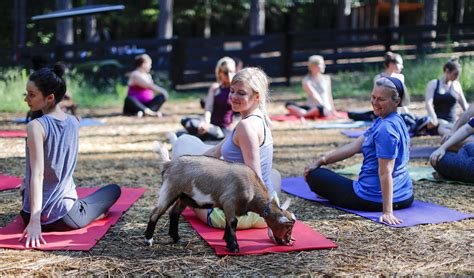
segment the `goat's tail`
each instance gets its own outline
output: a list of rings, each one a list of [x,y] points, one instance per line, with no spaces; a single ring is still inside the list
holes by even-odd
[[[158,154],[158,155],[161,159],[162,162],[166,162],[170,161],[170,157],[169,152],[163,145],[161,142],[157,141],[155,141],[155,143],[153,147],[153,151]]]

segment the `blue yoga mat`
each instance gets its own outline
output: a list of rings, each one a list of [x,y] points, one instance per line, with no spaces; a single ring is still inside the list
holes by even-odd
[[[350,138],[357,138],[362,135],[367,131],[363,129],[350,129],[348,130],[341,130],[341,134],[345,135]]]
[[[98,126],[103,125],[105,124],[101,121],[90,118],[82,118],[80,122],[80,126],[82,127],[89,126]]]
[[[320,197],[316,194],[312,192],[303,177],[290,177],[282,180],[282,190],[288,193],[304,199],[315,201],[324,205],[355,214],[376,222],[397,228],[402,227],[409,227],[424,224],[437,224],[447,222],[453,222],[474,217],[474,215],[463,213],[441,206],[417,200],[415,200],[410,208],[395,210],[394,215],[403,220],[403,223],[396,225],[391,225],[379,222],[379,218],[382,212],[371,212],[352,210],[343,208],[330,204],[328,200]]]
[[[102,121],[96,120],[92,118],[82,118],[80,122],[80,127],[87,126],[97,126],[104,125],[104,123]],[[12,121],[16,123],[27,123],[26,118],[16,118],[12,120]]]
[[[314,128],[319,129],[344,129],[357,128],[362,127],[369,126],[373,123],[372,122],[360,121],[354,121],[350,122],[339,122],[329,123],[317,124],[313,125]]]

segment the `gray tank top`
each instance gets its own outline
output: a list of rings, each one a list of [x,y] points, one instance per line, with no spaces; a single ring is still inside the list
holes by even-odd
[[[41,220],[42,225],[53,223],[65,216],[72,207],[77,197],[73,175],[76,165],[78,149],[79,123],[73,116],[67,115],[66,119],[62,121],[48,115],[36,119],[41,123],[45,133],[45,140],[43,144],[44,150],[44,168],[43,191],[43,198]],[[25,190],[23,196],[23,211],[30,213],[30,178],[31,174],[29,156],[29,149],[26,145],[26,163]]]
[[[268,190],[270,194],[273,194],[274,189],[272,184],[271,177],[273,154],[273,140],[272,136],[271,131],[264,119],[262,119],[259,115],[251,114],[244,118],[255,116],[261,119],[264,127],[264,138],[263,142],[259,147],[260,161],[262,177],[261,177]],[[221,154],[224,160],[235,162],[244,163],[243,155],[239,147],[235,145],[233,140],[235,129],[234,129],[231,135],[227,137],[221,148]]]

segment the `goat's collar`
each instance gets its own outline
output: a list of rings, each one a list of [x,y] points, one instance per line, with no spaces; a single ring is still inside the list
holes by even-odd
[[[269,215],[270,211],[270,207],[272,200],[271,198],[266,204],[263,210],[263,217],[265,218]]]

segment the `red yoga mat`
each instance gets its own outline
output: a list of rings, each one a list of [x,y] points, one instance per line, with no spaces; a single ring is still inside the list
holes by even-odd
[[[307,117],[304,119],[309,120],[329,120],[344,119],[348,119],[347,112],[342,111],[338,111],[335,115],[320,117]],[[284,121],[289,122],[300,121],[300,118],[294,115],[287,114],[285,115],[278,115],[270,116],[270,119],[274,121]]]
[[[22,180],[21,178],[12,176],[8,176],[0,175],[0,191],[4,190],[13,189],[17,188],[17,187],[21,186]]]
[[[24,130],[0,130],[0,138],[23,138],[27,137],[27,132]]]
[[[296,243],[292,246],[287,246],[277,245],[271,241],[268,237],[266,228],[260,229],[237,230],[236,235],[240,249],[240,253],[231,253],[226,248],[226,243],[223,238],[224,230],[210,227],[198,219],[195,214],[191,209],[187,208],[182,214],[185,218],[206,242],[215,249],[216,255],[222,256],[227,255],[239,255],[262,254],[281,252],[286,252],[307,250],[333,248],[337,248],[337,245],[300,221],[297,221],[293,229],[292,235]]]
[[[44,232],[43,236],[47,243],[39,248],[34,248],[38,250],[55,250],[78,251],[86,251],[94,247],[98,240],[102,238],[111,226],[115,224],[121,216],[146,190],[145,188],[127,188],[121,187],[122,192],[120,197],[114,205],[110,209],[106,218],[99,220],[93,222],[87,226],[81,229],[63,232]],[[23,220],[18,216],[9,224],[6,227],[0,228],[0,248],[18,249],[22,250],[26,249],[24,241],[20,242],[18,241],[25,227]],[[79,197],[87,196],[99,188],[77,188]]]

